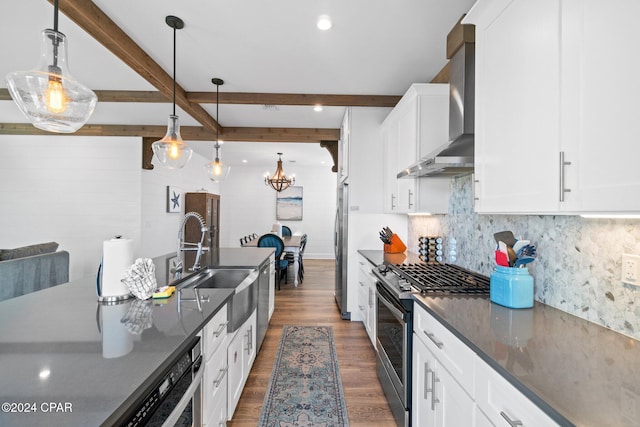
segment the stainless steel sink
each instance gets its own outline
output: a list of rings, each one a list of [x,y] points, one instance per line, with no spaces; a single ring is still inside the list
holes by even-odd
[[[257,306],[258,296],[258,284],[259,270],[248,268],[207,268],[177,284],[177,289],[181,291],[189,289],[234,289],[235,291],[229,303],[228,310],[229,332],[233,332],[245,322],[251,315]]]
[[[256,272],[257,278],[257,270],[246,268],[233,269],[231,268],[207,268],[189,277],[183,281],[177,284],[178,289],[183,289],[196,287],[199,288],[225,288],[227,289],[234,288],[238,291],[243,290],[237,288],[244,288],[243,283],[250,276],[252,272]]]

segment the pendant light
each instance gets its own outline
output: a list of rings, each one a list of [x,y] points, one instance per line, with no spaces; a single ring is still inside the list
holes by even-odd
[[[269,178],[268,173],[265,177],[265,185],[267,185],[274,189],[275,191],[280,192],[286,189],[291,185],[295,184],[295,176],[288,178],[284,173],[282,166],[282,162],[281,157],[282,153],[276,153],[280,156],[277,162],[277,168],[273,176]]]
[[[69,72],[67,61],[67,47],[66,36],[58,30],[58,0],[54,0],[54,28],[42,30],[42,37],[40,63],[36,69],[29,71],[21,71],[9,73],[6,77],[6,81],[9,92],[20,110],[31,122],[35,127],[46,131],[60,133],[73,133],[82,127],[88,120],[94,111],[97,101],[97,97],[93,91],[76,80]]]
[[[194,151],[182,140],[180,133],[179,117],[176,114],[176,30],[184,28],[184,24],[183,20],[175,16],[168,15],[165,19],[166,24],[173,29],[173,113],[169,116],[167,133],[162,139],[153,143],[152,146],[153,151],[161,164],[168,169],[176,169],[183,168],[190,159]]]
[[[215,159],[207,164],[205,166],[206,173],[211,180],[215,182],[220,182],[226,179],[230,171],[230,166],[221,162],[219,156],[219,147],[220,149],[219,140],[218,127],[216,127],[216,139],[214,147],[215,151]],[[216,120],[219,126],[219,86],[224,84],[224,80],[217,78],[213,78],[212,83],[216,85]]]

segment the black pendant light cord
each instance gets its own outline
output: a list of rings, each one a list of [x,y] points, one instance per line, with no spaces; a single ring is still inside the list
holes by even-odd
[[[54,0],[54,31],[58,32],[58,8],[59,10],[58,4],[58,0]]]
[[[217,123],[216,130],[216,145],[215,143],[216,151],[216,159],[218,159],[219,139],[219,125],[220,127],[219,118],[219,84],[216,84],[216,119]]]
[[[173,114],[175,117],[176,113],[176,28],[174,25],[173,30]]]
[[[60,72],[57,70],[58,54],[59,38],[57,34],[52,37],[53,47],[53,68],[54,66],[53,72]],[[59,8],[58,4],[58,0],[54,0],[54,26],[53,31],[58,34],[58,12]]]

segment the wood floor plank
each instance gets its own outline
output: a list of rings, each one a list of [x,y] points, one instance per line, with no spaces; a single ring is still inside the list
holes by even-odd
[[[351,427],[395,427],[396,425],[377,377],[375,363],[375,352],[362,323],[342,320],[334,298],[334,260],[304,260],[305,273],[304,280],[297,288],[290,284],[282,284],[280,291],[276,290],[275,309],[264,341],[255,361],[232,420],[227,425],[231,427],[255,427],[258,422],[267,386],[269,381],[282,331],[284,325],[298,325],[331,326],[333,330],[349,421]]]

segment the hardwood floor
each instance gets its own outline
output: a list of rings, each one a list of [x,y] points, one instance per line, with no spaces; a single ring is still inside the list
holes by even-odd
[[[255,427],[258,422],[266,389],[271,373],[283,326],[288,325],[327,325],[333,328],[344,392],[351,427],[395,427],[395,423],[377,377],[375,363],[375,352],[362,323],[341,320],[334,298],[334,260],[304,260],[305,275],[304,280],[296,289],[292,283],[283,284],[280,291],[276,290],[275,309],[264,341],[255,361],[232,420],[227,425],[231,427]]]

